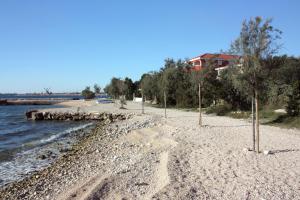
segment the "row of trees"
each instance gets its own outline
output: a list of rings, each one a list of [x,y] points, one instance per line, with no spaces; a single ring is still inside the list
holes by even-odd
[[[215,69],[215,62],[211,61],[208,66],[200,71],[192,71],[190,66],[187,60],[180,60],[166,59],[163,67],[158,71],[153,71],[142,75],[140,81],[134,82],[129,78],[122,79],[114,77],[104,90],[108,94],[115,98],[125,95],[127,99],[132,99],[134,94],[139,97],[142,91],[147,100],[151,100],[163,106],[165,91],[167,98],[167,102],[169,106],[184,107],[197,107],[199,102],[198,95],[198,84],[201,83],[201,94],[202,106],[206,107],[223,103],[226,103],[233,110],[249,110],[251,107],[251,101],[253,97],[258,105],[272,107],[286,107],[288,115],[293,116],[299,115],[300,95],[300,58],[285,56],[275,56],[280,47],[277,42],[281,35],[281,32],[273,27],[269,19],[264,21],[259,17],[244,22],[239,37],[232,44],[229,52],[239,55],[243,58],[242,64],[238,65],[234,64],[219,75]]]
[[[97,84],[94,85],[94,90],[93,92],[89,86],[87,86],[81,93],[81,94],[84,98],[85,99],[91,99],[95,98],[98,93],[99,95],[101,91],[101,87]]]
[[[124,97],[128,100],[132,100],[135,95],[139,96],[140,95],[139,86],[139,81],[133,82],[132,79],[131,79],[127,77],[125,79],[117,78],[113,77],[115,78],[112,78],[110,83],[104,88],[104,92],[105,92],[115,99],[119,99],[121,97],[126,96]]]
[[[141,96],[142,90],[147,100],[150,100],[162,106],[164,102],[164,92],[166,92],[168,106],[190,108],[194,108],[198,106],[198,85],[201,80],[202,107],[207,107],[225,103],[231,110],[240,110],[245,111],[251,109],[251,100],[255,93],[255,89],[249,74],[245,72],[241,73],[241,67],[234,66],[222,71],[219,77],[212,62],[212,64],[200,71],[194,71],[190,70],[191,66],[186,61],[180,60],[166,59],[163,67],[158,71],[153,71],[142,75],[141,80],[134,82],[128,78],[123,79],[117,78],[113,78],[110,83],[103,90],[115,99],[125,94],[127,100],[132,100],[133,96]],[[257,78],[261,81],[255,84],[260,86],[257,87],[258,97],[262,109],[266,107],[277,108],[285,107],[289,116],[298,116],[300,112],[300,58],[290,57],[284,55],[265,58],[261,61],[265,76],[261,73]]]

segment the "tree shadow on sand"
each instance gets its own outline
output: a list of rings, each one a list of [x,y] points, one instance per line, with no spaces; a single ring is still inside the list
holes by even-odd
[[[292,152],[296,152],[300,151],[300,149],[284,149],[282,150],[271,150],[270,153],[271,154],[285,153]]]
[[[248,127],[252,125],[223,125],[219,126],[215,125],[202,125],[208,128],[233,128],[237,127],[235,128],[242,127]]]

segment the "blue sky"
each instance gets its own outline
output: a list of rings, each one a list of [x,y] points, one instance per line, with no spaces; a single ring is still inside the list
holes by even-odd
[[[42,92],[45,87],[51,88],[55,92],[63,92],[80,91],[87,85],[100,84],[103,88],[112,77],[130,77],[134,80],[138,80],[143,73],[153,70],[158,70],[163,64],[165,58],[182,58],[193,57],[206,52],[218,52],[222,49],[226,50],[239,33],[242,21],[256,16],[273,17],[273,25],[283,31],[283,38],[281,42],[284,46],[280,53],[298,56],[300,55],[300,11],[300,1],[266,0],[231,0],[224,1],[220,0],[201,1],[197,0],[174,1],[170,0],[132,0],[120,1],[112,0],[108,1],[96,0],[59,0],[37,1],[29,0],[24,1],[14,0],[0,0],[0,93],[13,92]]]

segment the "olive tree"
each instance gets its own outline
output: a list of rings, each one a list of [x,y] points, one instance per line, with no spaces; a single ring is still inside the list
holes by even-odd
[[[98,84],[94,84],[94,90],[95,94],[100,94],[101,90],[101,88]]]
[[[270,72],[266,66],[263,61],[273,56],[277,52],[280,47],[276,42],[280,38],[281,32],[277,29],[274,28],[271,24],[272,20],[270,19],[263,20],[261,17],[257,17],[248,21],[246,20],[243,22],[241,31],[239,36],[232,45],[232,50],[242,56],[243,60],[242,64],[237,68],[237,79],[242,80],[240,85],[244,87],[243,89],[245,90],[249,87],[249,95],[253,95],[255,100],[256,122],[255,121],[256,137],[256,149],[259,154],[259,95],[264,85],[264,81],[268,76]]]

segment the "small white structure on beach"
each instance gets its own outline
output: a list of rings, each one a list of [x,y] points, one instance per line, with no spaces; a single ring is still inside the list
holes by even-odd
[[[134,97],[133,100],[133,102],[142,102],[142,98],[136,97]]]

